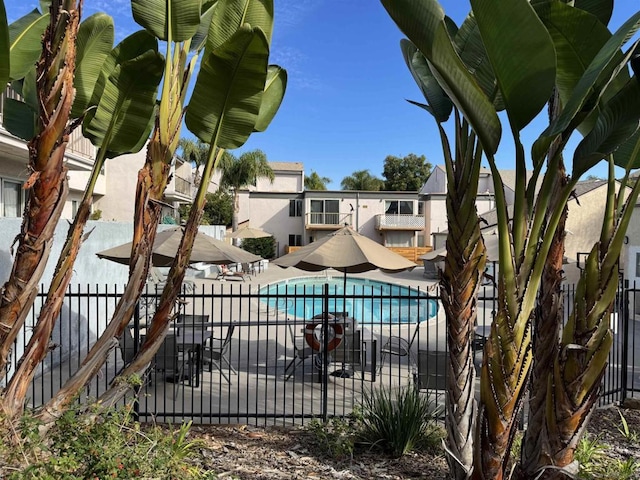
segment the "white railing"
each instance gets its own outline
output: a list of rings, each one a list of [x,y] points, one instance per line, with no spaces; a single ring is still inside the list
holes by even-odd
[[[307,213],[306,215],[307,225],[318,225],[337,226],[352,225],[352,213],[327,213],[319,212],[317,213]]]
[[[400,214],[380,214],[376,216],[376,229],[421,229],[425,227],[425,221],[424,216],[420,215]]]

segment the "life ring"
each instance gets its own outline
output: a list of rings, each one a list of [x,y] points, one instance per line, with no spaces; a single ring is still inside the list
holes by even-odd
[[[322,325],[321,321],[316,323],[308,323],[305,327],[305,339],[307,343],[314,351],[322,351],[322,346],[315,334],[315,330],[318,325]],[[333,322],[328,324],[333,331],[333,338],[328,343],[327,348],[327,352],[334,350],[342,341],[344,328],[342,324]],[[329,314],[329,319],[332,320],[333,316]],[[322,317],[322,315],[319,315],[313,318]]]

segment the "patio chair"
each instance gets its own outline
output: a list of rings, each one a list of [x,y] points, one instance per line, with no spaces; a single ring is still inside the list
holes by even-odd
[[[387,340],[381,349],[380,354],[381,352],[380,364],[377,371],[381,371],[387,358],[391,356],[402,357],[408,357],[411,368],[415,368],[416,362],[415,354],[412,351],[412,347],[418,333],[420,326],[420,322],[417,322],[413,335],[408,342],[406,338],[394,335],[389,336]]]
[[[285,381],[288,381],[290,377],[294,374],[296,369],[308,359],[311,358],[314,360],[314,366],[317,368],[322,368],[323,355],[319,355],[320,351],[312,348],[305,342],[299,344],[294,333],[291,325],[288,325],[289,333],[292,339],[294,350],[294,357],[287,365],[284,372],[285,376]]]
[[[184,379],[188,379],[190,385],[191,383],[191,372],[192,362],[191,355],[187,352],[180,350],[177,339],[174,335],[167,335],[160,346],[153,358],[152,367],[155,373],[161,373],[165,382],[174,382],[173,397],[175,399],[178,387]]]
[[[255,275],[256,273],[255,267],[253,263],[241,263],[242,272],[246,274],[247,275]]]
[[[352,371],[356,371],[354,367],[359,367],[361,375],[364,378],[364,369],[366,366],[366,343],[361,341],[362,333],[360,329],[350,333],[345,333],[341,343],[333,352],[333,358],[334,362],[342,364],[342,368],[332,373],[331,375],[346,378],[350,377]],[[347,364],[350,368],[347,369]]]
[[[205,339],[202,354],[202,362],[209,365],[209,372],[212,371],[214,365],[230,385],[231,381],[230,377],[225,370],[229,370],[236,376],[237,372],[230,362],[228,356],[231,340],[236,327],[236,324],[231,324],[228,328],[225,337],[223,338],[210,337]]]
[[[215,278],[217,280],[225,280],[231,278],[239,278],[244,282],[248,274],[241,271],[230,271],[226,265],[219,265],[218,270],[219,272]]]
[[[176,329],[176,333],[179,337],[181,334],[181,329],[195,331],[204,334],[211,331],[209,323],[209,315],[183,314],[179,314],[176,319],[177,328]]]
[[[417,373],[414,376],[414,386],[419,391],[425,391],[429,394],[434,394],[436,408],[435,413],[437,418],[444,414],[443,403],[438,404],[438,398],[442,395],[446,395],[447,387],[448,352],[444,351],[431,351],[418,349]]]

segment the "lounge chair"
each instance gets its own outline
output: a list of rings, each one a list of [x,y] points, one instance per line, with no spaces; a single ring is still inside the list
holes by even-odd
[[[242,271],[230,271],[226,265],[219,265],[218,268],[219,272],[215,279],[218,280],[223,280],[231,278],[239,278],[244,282],[249,275]]]
[[[236,326],[232,323],[228,328],[224,338],[209,337],[205,341],[202,353],[202,362],[209,365],[209,370],[211,373],[213,367],[215,366],[228,383],[231,384],[231,380],[228,374],[222,369],[224,368],[229,370],[236,376],[237,372],[230,362],[228,356],[229,349],[231,340]]]

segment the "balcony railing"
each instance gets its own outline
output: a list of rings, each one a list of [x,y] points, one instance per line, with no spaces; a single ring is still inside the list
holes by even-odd
[[[352,225],[352,213],[329,213],[319,212],[317,213],[306,213],[306,223],[307,227],[311,226],[318,227],[326,227],[331,228],[340,227],[346,225]]]
[[[376,229],[381,230],[422,230],[425,226],[425,221],[424,216],[420,215],[402,214],[380,214],[376,216]]]
[[[186,179],[182,178],[183,177],[176,176],[175,179],[175,191],[178,193],[189,196],[191,195],[191,182]]]
[[[95,148],[88,139],[83,136],[80,127],[77,127],[70,135],[66,150],[69,153],[85,157],[91,160],[95,159]],[[18,100],[22,100],[22,97],[14,90],[9,85],[0,96],[0,121],[2,118],[7,98]]]

